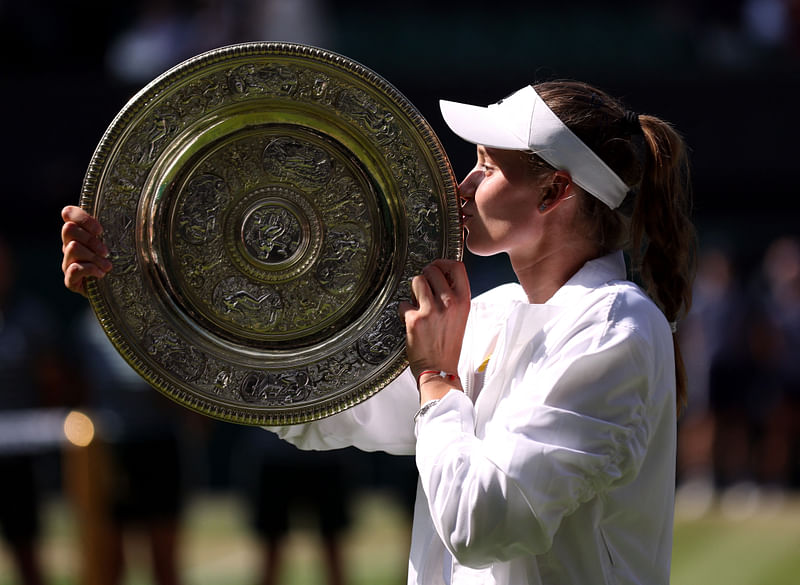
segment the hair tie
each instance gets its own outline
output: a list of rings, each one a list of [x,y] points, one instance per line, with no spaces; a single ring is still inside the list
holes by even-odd
[[[639,118],[639,114],[631,110],[626,110],[623,116],[624,121],[626,127],[630,130],[632,135],[642,133],[641,123]]]

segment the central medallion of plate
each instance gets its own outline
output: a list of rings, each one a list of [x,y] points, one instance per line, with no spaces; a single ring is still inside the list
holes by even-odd
[[[298,209],[291,205],[292,192],[279,187],[273,190],[277,196],[258,200],[248,212],[241,223],[241,243],[249,259],[261,264],[266,268],[277,268],[291,263],[308,243],[308,218]],[[269,192],[269,187],[255,193],[259,195]]]
[[[173,184],[171,213],[162,246],[168,246],[172,260],[161,274],[180,306],[210,332],[232,343],[272,350],[306,347],[347,327],[364,309],[364,304],[382,284],[381,275],[388,251],[382,249],[381,214],[374,188],[360,162],[332,138],[300,126],[272,125],[257,129],[250,128],[206,147]]]

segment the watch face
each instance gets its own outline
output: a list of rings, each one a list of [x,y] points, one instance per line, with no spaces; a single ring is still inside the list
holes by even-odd
[[[109,338],[131,366],[155,388],[193,410],[227,421],[257,425],[282,425],[314,420],[349,408],[380,390],[406,367],[404,326],[397,314],[397,303],[410,297],[410,279],[436,258],[461,258],[462,236],[455,178],[441,143],[423,117],[393,86],[372,71],[340,55],[304,45],[281,43],[246,43],[210,51],[182,63],[145,86],[118,114],[98,145],[85,177],[80,205],[101,221],[114,268],[105,278],[88,282],[89,299]]]

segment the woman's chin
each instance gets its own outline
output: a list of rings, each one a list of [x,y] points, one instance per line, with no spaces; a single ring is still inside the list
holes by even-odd
[[[468,232],[465,238],[465,248],[472,254],[476,256],[485,257],[492,256],[498,253],[498,251],[481,246],[479,242],[474,238],[470,240]]]

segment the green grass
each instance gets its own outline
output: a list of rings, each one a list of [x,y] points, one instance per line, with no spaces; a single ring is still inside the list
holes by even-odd
[[[737,518],[724,515],[716,509],[698,519],[682,518],[679,510],[675,526],[672,585],[797,585],[800,581],[800,497],[793,497],[778,510]],[[259,563],[259,546],[247,527],[244,509],[236,498],[228,496],[196,496],[191,501],[187,514],[181,561],[184,568],[185,585],[255,585]],[[383,494],[366,494],[356,502],[354,524],[343,541],[349,585],[401,585],[405,579],[409,533],[408,520],[395,502]],[[76,554],[77,540],[74,519],[69,508],[63,501],[57,499],[47,503],[43,555],[49,585],[78,585],[79,562]],[[318,539],[311,528],[295,529],[288,539],[281,585],[325,585],[324,567]],[[130,568],[124,585],[150,585],[147,556],[140,540],[132,536],[125,542]],[[16,585],[6,552],[0,547],[0,585]]]
[[[191,501],[185,521],[181,557],[185,585],[256,585],[260,564],[258,542],[248,527],[245,510],[239,500],[231,496],[196,496]],[[379,493],[365,495],[354,503],[354,525],[342,540],[343,552],[349,585],[400,585],[405,583],[410,529],[409,521],[393,499]],[[47,578],[47,585],[80,585],[77,532],[71,508],[62,500],[57,499],[46,504],[44,538],[41,554]],[[286,543],[280,585],[325,585],[325,566],[318,538],[310,522],[299,517],[298,523],[301,527],[291,532]],[[151,585],[146,544],[138,533],[126,536],[125,546],[128,568],[124,585]],[[0,544],[0,585],[17,585],[7,553]]]
[[[798,585],[800,581],[800,500],[795,498],[780,509],[744,518],[729,518],[715,511],[699,519],[682,522],[679,516],[675,526],[672,578],[672,585],[724,584],[729,585]]]

